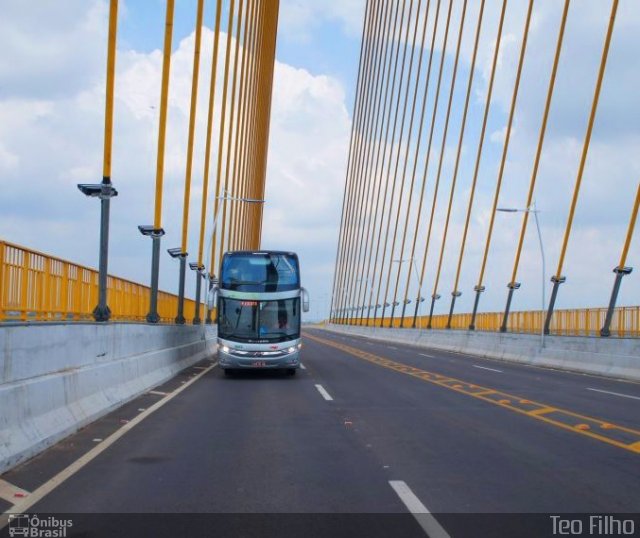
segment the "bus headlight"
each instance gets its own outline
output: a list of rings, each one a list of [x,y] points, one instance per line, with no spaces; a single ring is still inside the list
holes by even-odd
[[[288,353],[294,353],[296,351],[296,347],[294,346],[287,348]]]
[[[222,351],[225,353],[229,353],[230,350],[228,346],[224,345],[222,347]]]

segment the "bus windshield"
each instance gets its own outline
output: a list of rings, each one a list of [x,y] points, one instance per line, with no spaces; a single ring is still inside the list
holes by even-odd
[[[275,292],[296,290],[300,287],[300,282],[298,260],[295,254],[282,253],[248,252],[240,252],[236,253],[229,253],[224,256],[220,279],[220,289],[250,292]]]
[[[219,319],[218,334],[220,338],[251,343],[268,342],[280,342],[300,338],[300,298],[268,301],[242,300],[220,297],[218,306],[219,310]]]

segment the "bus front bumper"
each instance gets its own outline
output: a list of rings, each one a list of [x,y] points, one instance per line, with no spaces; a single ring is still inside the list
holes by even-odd
[[[250,356],[241,356],[225,352],[220,347],[218,350],[218,364],[220,368],[225,369],[297,369],[300,365],[300,353],[298,351],[275,357],[255,355]]]

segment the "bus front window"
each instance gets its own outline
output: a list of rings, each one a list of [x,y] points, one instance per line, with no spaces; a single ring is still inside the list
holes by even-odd
[[[300,298],[295,298],[270,301],[243,301],[221,297],[219,305],[220,310],[219,337],[226,339],[251,342],[257,340],[278,342],[300,337]]]

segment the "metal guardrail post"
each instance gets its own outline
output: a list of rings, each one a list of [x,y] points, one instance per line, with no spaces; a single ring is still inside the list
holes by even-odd
[[[600,335],[603,337],[609,337],[611,334],[610,329],[622,281],[623,277],[630,274],[634,268],[628,267],[616,267],[613,271],[616,275],[609,305],[603,327],[600,331]]]
[[[438,294],[433,294],[432,296],[432,300],[430,310],[429,318],[427,326],[428,329],[432,329],[432,323],[435,304],[436,301],[442,297]]]
[[[549,305],[546,316],[544,327],[544,334],[547,335],[550,333],[550,327],[554,311],[555,304],[560,284],[566,282],[566,277],[562,276],[558,277],[554,275],[551,279],[554,285],[552,290],[551,297]]]
[[[500,332],[505,333],[508,329],[508,322],[514,291],[520,288],[521,284],[518,282],[510,282],[507,287],[509,288],[508,296],[502,323],[500,327]]]
[[[470,332],[476,330],[476,323],[477,311],[479,306],[479,302],[481,294],[486,290],[485,286],[479,286],[477,285],[473,288],[476,292],[476,296],[474,302],[473,310],[469,327]]]

